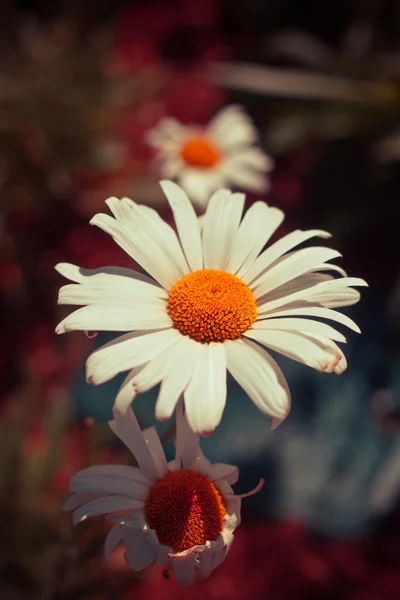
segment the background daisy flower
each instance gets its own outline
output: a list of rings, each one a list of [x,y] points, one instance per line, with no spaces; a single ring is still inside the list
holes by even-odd
[[[270,189],[267,174],[273,167],[273,161],[256,144],[259,135],[250,118],[241,106],[231,105],[220,110],[207,127],[186,126],[172,118],[163,118],[147,135],[148,142],[157,150],[160,163],[160,171],[163,178],[176,179],[199,208],[205,208],[212,193],[225,185],[232,185],[240,189],[262,193]]]
[[[141,571],[153,562],[166,567],[167,573],[171,568],[180,584],[189,586],[198,578],[205,578],[223,561],[233,540],[233,532],[240,522],[241,498],[256,492],[262,484],[262,480],[254,492],[239,496],[235,495],[231,487],[237,481],[239,472],[237,467],[221,463],[211,464],[201,451],[198,437],[189,429],[181,405],[177,411],[177,430],[175,459],[168,464],[156,429],[152,426],[142,432],[131,408],[124,415],[114,408],[114,420],[109,423],[112,430],[135,456],[138,466],[118,465],[93,466],[80,471],[71,479],[70,490],[74,493],[64,505],[64,510],[73,510],[73,522],[76,524],[93,516],[104,515],[115,523],[106,538],[105,553],[108,561],[115,547],[120,543],[124,545],[126,559],[132,570]]]
[[[192,205],[183,190],[171,182],[161,182],[173,212],[178,234],[153,210],[127,199],[110,198],[107,203],[115,218],[99,213],[91,221],[110,235],[152,278],[129,269],[113,267],[86,270],[70,264],[58,264],[57,271],[76,283],[61,287],[59,295],[59,304],[86,305],[68,316],[57,326],[56,333],[74,330],[128,332],[95,351],[87,360],[87,380],[95,384],[106,382],[119,373],[130,370],[116,398],[116,405],[124,411],[138,392],[146,391],[161,382],[156,408],[156,418],[163,420],[170,418],[180,397],[184,396],[186,414],[190,427],[197,433],[212,432],[221,420],[227,396],[226,378],[228,370],[262,412],[273,417],[272,427],[276,427],[288,414],[290,407],[290,393],[285,379],[277,363],[262,346],[266,346],[322,372],[341,374],[347,366],[344,355],[336,342],[346,342],[344,335],[329,325],[316,319],[324,318],[338,322],[357,332],[359,328],[350,318],[331,309],[356,303],[361,295],[351,287],[368,285],[362,279],[346,276],[342,269],[327,262],[341,255],[334,249],[316,246],[293,251],[298,245],[313,237],[330,238],[329,234],[321,230],[293,231],[262,251],[265,245],[285,217],[281,211],[262,202],[255,202],[242,218],[245,196],[221,189],[213,195],[200,225]],[[342,277],[334,279],[329,271],[338,272]]]

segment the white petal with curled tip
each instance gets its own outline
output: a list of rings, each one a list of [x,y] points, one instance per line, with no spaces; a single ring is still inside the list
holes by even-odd
[[[318,264],[332,259],[341,256],[336,250],[324,247],[311,247],[296,251],[288,257],[269,269],[266,273],[254,281],[252,284],[253,293],[256,299],[281,286],[289,281],[307,273]]]
[[[75,510],[73,514],[73,521],[74,525],[90,517],[126,510],[131,510],[143,507],[144,505],[144,501],[117,495],[110,495],[95,499]]]
[[[322,372],[333,372],[331,365],[336,364],[342,358],[343,352],[339,351],[337,346],[330,340],[326,338],[322,339],[297,331],[286,331],[248,330],[244,335],[290,358]]]
[[[164,304],[157,308],[144,305],[140,308],[123,305],[93,305],[85,306],[73,312],[60,322],[55,330],[58,335],[70,331],[78,330],[83,331],[105,331],[158,330],[171,328],[173,325],[172,321],[167,312]]]
[[[264,271],[268,268],[278,259],[284,254],[293,248],[313,237],[320,237],[326,239],[330,238],[331,234],[321,230],[312,230],[304,231],[296,230],[285,236],[273,244],[268,248],[257,258],[252,266],[247,272],[243,278],[244,283],[249,284],[262,275]]]
[[[131,408],[128,408],[125,413],[122,413],[114,407],[113,409],[114,421],[114,426],[113,430],[121,440],[132,453],[136,460],[145,477],[151,482],[158,478],[158,469],[153,456],[143,436],[136,418]]]
[[[290,393],[285,379],[279,367],[269,354],[259,346],[249,340],[236,340],[225,342],[228,370],[256,405],[263,413],[278,419],[283,420],[287,415],[290,409]]]
[[[356,332],[361,333],[360,329],[356,323],[346,315],[334,310],[316,306],[314,307],[307,307],[286,309],[273,311],[264,316],[268,318],[299,316],[308,316],[322,318],[335,321],[346,326]],[[253,328],[257,328],[254,323]]]
[[[211,342],[210,344],[201,345],[202,350],[199,362],[193,377],[184,394],[185,401],[186,417],[190,426],[194,432],[200,434],[206,432],[212,432],[217,426],[221,420],[226,401],[227,390],[226,383],[226,360],[224,344]]]
[[[107,561],[110,562],[111,556],[112,553],[119,543],[123,540],[125,528],[121,525],[117,524],[109,531],[105,541],[104,550],[105,556]]]
[[[150,565],[156,557],[157,551],[157,546],[151,543],[146,534],[138,531],[131,532],[133,531],[126,530],[125,532],[124,539],[125,553],[128,564],[134,571],[141,571]]]
[[[194,374],[202,352],[203,345],[192,339],[186,336],[182,336],[179,351],[174,352],[171,356],[173,360],[168,371],[165,375],[161,384],[159,393],[156,404],[155,410],[156,418],[160,420],[166,420],[170,418],[180,397],[185,391]]]
[[[255,202],[246,213],[235,236],[230,259],[227,266],[227,270],[242,278],[242,277],[252,265],[264,246],[281,223],[284,217],[283,212],[278,209],[269,207],[263,202]]]
[[[164,450],[160,440],[159,436],[155,427],[154,426],[143,430],[142,434],[151,453],[155,464],[157,469],[158,475],[161,479],[168,471],[168,468]]]
[[[224,260],[225,252],[223,245],[224,239],[220,240],[219,235],[221,223],[225,217],[225,213],[227,209],[231,195],[230,190],[222,189],[214,193],[209,202],[202,224],[202,237],[204,264],[204,268],[209,269],[221,269]]]
[[[340,333],[330,326],[324,323],[304,318],[270,318],[263,320],[258,320],[252,325],[251,330],[259,330],[290,331],[298,331],[320,336],[345,343],[346,339],[344,335]]]
[[[95,384],[99,384],[107,381],[119,373],[148,362],[173,343],[180,334],[176,329],[166,329],[165,330],[147,333],[141,335],[136,332],[126,334],[101,347],[90,355],[86,364],[87,377],[92,379]]]
[[[192,271],[202,269],[203,263],[201,235],[196,214],[190,201],[185,192],[178,186],[172,182],[163,180],[160,184],[166,196],[171,207],[182,247],[189,265]]]

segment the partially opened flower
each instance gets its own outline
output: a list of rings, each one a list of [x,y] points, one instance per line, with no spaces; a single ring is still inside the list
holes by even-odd
[[[58,271],[76,283],[62,287],[59,294],[59,304],[87,305],[66,317],[55,330],[59,333],[75,330],[128,332],[95,351],[87,360],[87,377],[89,382],[100,384],[125,371],[130,370],[116,398],[116,405],[123,411],[138,392],[146,391],[161,382],[156,408],[156,418],[166,421],[172,414],[179,399],[183,394],[188,423],[196,433],[212,432],[220,422],[226,402],[226,378],[228,370],[263,413],[272,416],[274,428],[287,416],[290,406],[290,393],[281,369],[262,345],[323,372],[342,373],[346,367],[346,359],[335,341],[346,342],[344,335],[318,319],[323,318],[337,322],[359,332],[357,325],[350,318],[331,309],[356,303],[361,295],[351,287],[367,285],[362,279],[344,276],[336,279],[324,271],[344,273],[340,268],[327,262],[341,255],[331,248],[316,246],[293,251],[296,246],[315,236],[329,238],[329,234],[321,230],[294,231],[262,251],[267,242],[284,218],[282,211],[257,201],[242,218],[244,195],[222,190],[215,193],[211,199],[201,225],[186,194],[173,182],[161,182],[173,210],[178,234],[152,209],[125,199],[110,198],[107,203],[115,217],[97,214],[91,221],[111,235],[118,244],[150,274],[151,278],[132,270],[114,267],[86,270],[70,264],[58,264]]]
[[[198,578],[207,577],[225,558],[233,539],[233,532],[240,522],[241,498],[256,492],[263,484],[262,479],[255,491],[239,496],[235,495],[231,487],[238,479],[238,468],[223,463],[211,464],[203,454],[199,446],[199,439],[189,428],[180,406],[177,412],[176,458],[168,464],[158,435],[154,426],[141,432],[132,410],[128,409],[124,414],[114,409],[114,419],[109,426],[131,451],[137,461],[138,467],[123,465],[94,466],[84,469],[72,478],[70,488],[74,493],[64,506],[64,510],[74,510],[73,517],[74,525],[92,516],[104,515],[115,523],[108,535],[105,544],[105,553],[108,559],[114,548],[122,541],[128,565],[139,572],[154,562],[167,568],[167,573],[172,568],[181,585],[190,585]]]
[[[161,176],[170,179],[177,179],[180,184],[199,207],[205,208],[212,193],[225,185],[231,185],[240,189],[262,193],[268,190],[269,184],[267,173],[273,168],[273,162],[256,144],[258,137],[257,131],[249,117],[240,106],[230,105],[219,112],[206,127],[186,126],[171,118],[163,118],[154,129],[148,133],[148,142],[157,149],[160,166]]]

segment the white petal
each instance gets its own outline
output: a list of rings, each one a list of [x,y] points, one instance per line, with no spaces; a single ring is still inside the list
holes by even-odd
[[[309,333],[345,343],[346,339],[344,335],[340,333],[330,326],[324,323],[304,318],[288,318],[270,318],[256,321],[250,329],[254,330],[295,331]]]
[[[87,377],[93,381],[96,385],[107,381],[119,373],[144,363],[148,362],[173,343],[180,334],[173,328],[141,335],[134,332],[123,335],[103,346],[90,355],[86,363]]]
[[[137,310],[141,308],[153,308],[156,310],[162,310],[166,303],[166,298],[161,298],[156,287],[140,282],[138,286],[133,279],[108,276],[106,275],[102,280],[95,278],[91,281],[80,284],[68,284],[59,289],[58,304],[63,305],[88,305],[90,304],[111,306],[116,305],[126,308],[132,308]],[[166,295],[165,289],[157,288],[165,295]]]
[[[224,344],[220,343],[211,343],[202,345],[202,353],[196,370],[191,381],[184,394],[185,402],[186,415],[189,425],[195,433],[201,434],[207,432],[212,432],[220,422],[225,407],[227,390],[226,385],[226,361]]]
[[[201,235],[196,214],[190,201],[185,192],[178,186],[172,182],[163,180],[160,184],[166,196],[171,207],[179,236],[187,261],[192,271],[202,269],[203,263]]]
[[[287,294],[279,295],[279,297],[271,300],[266,296],[265,301],[257,307],[259,315],[271,312],[286,305],[295,303],[299,306],[289,306],[289,308],[298,308],[312,304],[316,304],[326,308],[333,308],[343,306],[348,306],[355,303],[360,299],[360,293],[348,286],[367,286],[367,284],[363,279],[355,278],[329,279],[308,287],[304,288],[299,277],[300,290]],[[317,277],[329,277],[321,275],[314,274],[305,276],[309,279]],[[293,287],[296,288],[296,282]]]
[[[114,550],[119,543],[123,540],[124,532],[124,527],[118,524],[116,524],[109,532],[107,536],[105,541],[104,550],[105,556],[107,561],[110,562],[111,555]]]
[[[301,332],[248,330],[245,335],[292,359],[311,367],[321,372],[332,372],[338,363],[342,358],[343,354],[331,340],[318,338]]]
[[[155,559],[157,551],[157,546],[150,543],[146,535],[138,531],[128,531],[124,537],[125,553],[128,564],[134,571],[141,571],[151,564],[154,559]]]
[[[239,167],[243,167],[246,169],[252,169],[255,171],[270,171],[274,165],[274,161],[259,148],[255,147],[247,147],[239,150],[228,157],[228,160],[232,166]]]
[[[361,331],[356,323],[346,315],[330,309],[319,307],[306,307],[302,308],[295,308],[280,310],[278,310],[268,313],[268,318],[273,317],[307,316],[318,317],[335,321],[344,325],[356,332],[361,334]]]
[[[212,479],[215,481],[222,479],[226,480],[231,486],[237,482],[239,475],[239,469],[235,466],[222,463],[216,463],[212,465]]]
[[[214,193],[209,202],[202,224],[202,239],[203,245],[204,267],[207,269],[221,269],[224,258],[224,248],[219,237],[221,227],[221,223],[225,217],[226,208],[230,199],[231,194],[230,190],[222,189]]]
[[[317,265],[322,262],[322,263],[341,256],[339,252],[330,248],[322,247],[310,247],[295,252],[288,257],[272,267],[264,274],[255,280],[251,286],[254,295],[256,299],[277,288],[291,280],[307,273]]]
[[[154,460],[157,470],[158,475],[161,479],[168,471],[167,463],[164,450],[162,445],[158,434],[156,428],[153,426],[143,430],[143,436],[149,448]]]
[[[85,306],[73,312],[60,322],[55,330],[58,335],[69,331],[79,330],[80,331],[110,331],[155,330],[168,329],[172,327],[173,323],[166,310],[165,303],[158,309],[151,306],[138,308],[123,305],[93,305]]]
[[[183,401],[180,401],[177,406],[176,411],[176,447],[175,460],[180,464],[182,463],[183,468],[190,468],[196,460],[200,448],[199,443],[199,436],[193,432],[188,423],[183,410]]]
[[[283,421],[290,409],[290,393],[285,379],[279,367],[269,354],[259,346],[248,340],[236,340],[225,342],[228,369],[239,384],[263,413]]]
[[[157,400],[155,410],[156,418],[160,420],[166,420],[170,418],[180,397],[184,392],[191,380],[201,356],[203,345],[196,341],[182,335],[179,350],[171,356],[173,360],[167,373],[165,373]]]
[[[228,271],[236,274],[241,278],[248,270],[254,262],[264,246],[281,223],[284,217],[284,213],[278,209],[269,207],[265,202],[255,202],[246,213],[233,242],[231,256],[227,268]]]
[[[127,294],[128,290],[134,295],[138,294],[151,297],[168,298],[168,293],[153,280],[144,274],[130,269],[119,267],[102,267],[95,269],[85,269],[69,263],[58,263],[55,268],[60,274],[74,282],[84,284],[90,284],[95,283],[104,287],[108,286],[115,290],[118,294],[121,288],[117,286],[123,285],[123,293]]]
[[[169,290],[172,285],[180,278],[182,277],[182,273],[153,239],[147,228],[142,229],[131,224],[127,221],[117,221],[109,216],[104,214],[97,214],[92,219],[90,223],[97,226],[110,235],[119,246],[140,265],[165,288]]]
[[[179,558],[175,558],[173,561],[173,567],[175,576],[180,586],[190,586],[194,584],[195,578],[195,557],[194,553],[185,557]]]
[[[205,210],[212,194],[224,185],[224,179],[217,169],[216,171],[214,168],[206,169],[191,167],[192,168],[186,167],[181,173],[179,180],[180,185],[185,190],[193,204],[197,206],[201,210]]]
[[[284,254],[293,248],[313,237],[320,237],[327,239],[331,237],[331,234],[321,230],[310,230],[306,231],[296,230],[285,236],[266,249],[257,259],[248,271],[243,278],[243,280],[246,284],[250,284],[255,279],[259,276],[278,259]]]
[[[79,507],[95,499],[98,494],[88,493],[74,493],[71,497],[70,496],[63,505],[63,510],[67,511],[74,510]]]
[[[242,189],[260,193],[264,193],[269,190],[270,185],[269,180],[265,174],[261,172],[252,170],[245,165],[230,158],[221,166],[221,171],[233,186]]]
[[[118,476],[93,475],[91,476],[80,477],[78,473],[71,481],[70,487],[71,491],[83,493],[102,494],[115,494],[125,496],[139,500],[145,500],[148,494],[149,488],[149,484]]]
[[[252,123],[251,119],[246,114],[242,107],[238,105],[230,105],[219,111],[209,124],[207,128],[207,135],[214,140],[215,143],[225,151],[231,151],[237,148],[251,144],[258,139],[257,131]]]
[[[124,414],[114,407],[113,409],[114,421],[114,425],[113,429],[118,436],[132,453],[136,460],[143,474],[149,481],[153,481],[158,478],[158,470],[153,456],[143,436],[136,418],[131,408],[128,408]]]
[[[119,511],[136,509],[144,506],[144,501],[116,495],[110,495],[103,497],[94,499],[83,506],[75,510],[73,514],[73,523],[74,525],[90,517],[111,513]]]

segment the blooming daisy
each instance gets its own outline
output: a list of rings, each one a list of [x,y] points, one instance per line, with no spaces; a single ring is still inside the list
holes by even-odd
[[[341,255],[334,249],[316,246],[292,250],[312,237],[330,238],[329,234],[322,230],[294,231],[262,250],[284,218],[283,212],[260,201],[253,204],[242,218],[245,196],[220,189],[212,196],[200,226],[192,205],[184,191],[172,182],[164,181],[161,185],[170,203],[178,234],[152,209],[127,199],[110,198],[107,203],[115,218],[99,213],[91,221],[110,235],[151,277],[126,268],[110,267],[88,270],[69,264],[60,264],[56,267],[61,274],[75,282],[60,288],[59,304],[85,305],[65,318],[56,329],[57,334],[73,330],[127,332],[92,353],[87,362],[87,378],[90,383],[100,384],[109,380],[119,373],[130,370],[116,398],[116,406],[123,411],[138,392],[146,391],[161,382],[156,408],[156,417],[162,421],[170,418],[182,394],[189,426],[197,433],[212,432],[221,420],[227,396],[227,369],[262,412],[273,417],[272,427],[276,427],[289,413],[290,393],[281,369],[262,345],[323,372],[341,374],[346,369],[346,359],[336,342],[346,342],[344,335],[318,319],[323,318],[337,322],[359,333],[357,325],[348,317],[331,309],[356,303],[361,294],[350,286],[368,285],[361,278],[347,277],[341,268],[327,262]],[[342,277],[334,278],[328,271],[338,272]]]
[[[104,515],[115,523],[108,535],[105,544],[105,552],[107,560],[118,543],[123,543],[127,562],[132,569],[140,571],[154,562],[167,568],[165,575],[172,569],[181,585],[191,585],[196,578],[205,578],[223,561],[233,540],[233,532],[240,522],[241,498],[253,494],[262,487],[263,481],[249,494],[235,495],[231,487],[237,481],[239,472],[237,467],[221,463],[211,464],[201,451],[198,437],[188,427],[180,402],[177,412],[176,458],[168,464],[156,428],[150,427],[142,432],[132,410],[121,413],[114,408],[114,420],[109,423],[110,427],[134,455],[138,466],[116,465],[93,466],[80,471],[71,479],[70,490],[74,493],[64,505],[64,510],[73,510],[74,525],[92,516]]]
[[[157,149],[162,177],[170,179],[176,178],[199,208],[205,208],[212,192],[226,185],[232,185],[240,189],[264,193],[269,187],[267,172],[273,168],[273,162],[256,144],[258,136],[257,131],[249,117],[240,106],[231,105],[219,111],[206,128],[191,126],[185,126],[172,118],[163,118],[154,129],[148,133],[148,143]]]

